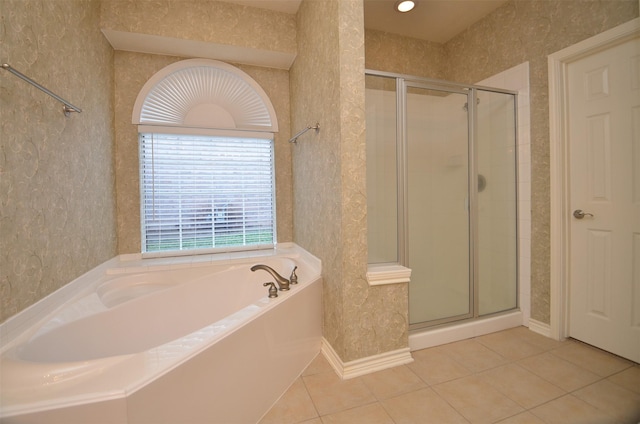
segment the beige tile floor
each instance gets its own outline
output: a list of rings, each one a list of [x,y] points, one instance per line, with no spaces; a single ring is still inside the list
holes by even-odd
[[[459,342],[413,352],[414,363],[347,380],[340,380],[323,356],[319,355],[262,420],[260,424],[326,424],[359,423],[373,424],[520,423],[598,423],[640,423],[640,366],[574,340],[558,342],[536,334],[524,327],[520,327]]]

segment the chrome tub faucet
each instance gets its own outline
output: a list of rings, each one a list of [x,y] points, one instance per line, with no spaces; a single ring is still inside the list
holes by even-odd
[[[275,280],[277,284],[280,291],[285,291],[289,290],[290,280],[287,279],[279,274],[272,268],[266,265],[260,264],[251,267],[251,271],[263,270],[269,272]]]
[[[272,282],[266,282],[262,285],[266,287],[269,286],[268,293],[269,293],[268,297],[271,298],[278,298],[277,289],[274,283]]]
[[[293,269],[290,278],[288,279],[282,276],[272,268],[266,265],[262,264],[258,264],[251,267],[251,271],[262,270],[267,271],[275,280],[278,286],[279,290],[286,291],[290,289],[290,284],[298,284],[298,279],[296,273],[297,265]]]

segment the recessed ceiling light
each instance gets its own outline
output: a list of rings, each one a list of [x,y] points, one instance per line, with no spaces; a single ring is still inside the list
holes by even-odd
[[[403,1],[398,1],[395,6],[396,10],[403,13],[406,12],[411,11],[415,6],[415,2],[411,0],[401,0]]]

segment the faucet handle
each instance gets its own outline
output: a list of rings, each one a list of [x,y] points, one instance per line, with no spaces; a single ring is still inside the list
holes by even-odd
[[[278,297],[277,290],[277,289],[274,283],[272,282],[263,283],[263,286],[270,286],[268,290],[269,294],[268,297],[270,298],[274,298]]]
[[[294,266],[289,279],[290,280],[290,284],[298,284],[298,277],[296,273],[297,266]]]

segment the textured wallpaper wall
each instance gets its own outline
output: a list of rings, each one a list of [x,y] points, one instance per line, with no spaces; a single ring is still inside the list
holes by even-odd
[[[101,23],[101,27],[113,30],[170,37],[282,52],[296,53],[295,18],[289,14],[211,0],[182,0],[178,1],[162,0],[103,0]]]
[[[365,34],[365,67],[368,69],[438,79],[446,79],[444,75],[444,46],[438,43],[406,37],[374,30],[366,29]]]
[[[112,49],[99,31],[100,2],[83,0],[50,1],[46,0],[0,0],[0,59],[82,109],[82,113],[65,118],[60,103],[4,70],[0,70],[0,322],[6,319],[116,254],[115,205],[113,160]]]
[[[258,9],[220,2],[184,1],[178,2],[166,0],[147,2],[108,0],[103,5],[102,28],[134,32],[145,32],[165,36],[258,48],[280,48],[284,51],[295,51],[296,42],[295,21],[292,15],[265,11],[263,15]],[[131,116],[136,97],[147,80],[162,68],[183,58],[117,51],[115,55],[114,73],[115,77],[115,106],[117,205],[119,254],[140,252],[140,213],[137,127],[132,124]],[[291,147],[288,142],[290,136],[289,75],[287,71],[243,65],[234,65],[248,74],[260,84],[273,103],[279,121],[279,132],[276,136],[276,184],[278,231],[278,242],[293,241]]]
[[[549,143],[547,55],[623,23],[638,17],[638,0],[593,1],[587,0],[558,1],[554,0],[518,0],[509,2],[443,45],[439,45],[375,31],[366,31],[366,68],[447,80],[472,84],[524,62],[530,61],[532,188],[531,317],[546,324],[550,322],[550,232]]]
[[[323,295],[324,317],[324,335],[338,352],[344,351],[344,337],[341,327],[343,320],[342,261],[343,250],[341,228],[342,215],[340,198],[341,188],[340,164],[339,61],[338,5],[336,1],[322,2],[302,2],[298,14],[298,45],[299,53],[290,71],[291,89],[291,119],[293,131],[319,121],[321,128],[318,134],[308,133],[299,139],[293,150],[294,230],[294,241],[323,260],[324,291]]]
[[[364,124],[364,41],[362,6],[361,1],[345,2],[333,0],[320,2],[304,1],[298,13],[298,55],[291,71],[291,90],[292,128],[300,128],[318,121],[322,127],[318,134],[309,134],[300,139],[293,152],[294,188],[294,240],[322,259],[324,282],[324,336],[344,362],[407,346],[407,290],[404,284],[370,288],[365,278],[367,268],[366,233],[366,172]]]
[[[531,63],[533,216],[532,318],[549,322],[549,212],[548,123],[546,55],[638,16],[637,0],[595,1],[547,1],[519,0],[507,4],[443,46],[371,31],[362,32],[362,1],[304,1],[297,16],[217,2],[191,0],[169,1],[104,0],[101,7],[98,0],[0,0],[0,57],[85,110],[65,119],[57,102],[4,71],[0,73],[0,321],[7,318],[115,254],[140,251],[137,144],[136,128],[131,124],[131,110],[138,91],[153,73],[180,58],[112,51],[99,31],[99,27],[299,54],[290,72],[247,66],[238,66],[257,80],[273,101],[281,128],[276,140],[279,241],[295,241],[323,259],[325,282],[324,302],[325,336],[344,362],[407,346],[407,285],[369,287],[366,282],[366,171],[364,143],[364,50],[366,41],[366,67],[465,82],[478,81],[526,60]],[[291,132],[320,121],[322,131],[306,133],[295,147],[286,143]]]
[[[138,94],[149,78],[162,68],[184,58],[117,51],[115,55],[115,98],[116,158],[118,226],[119,254],[140,252],[140,221],[138,141],[137,126],[132,124],[132,110]],[[287,71],[241,65],[235,65],[255,79],[265,91],[271,100],[277,115],[280,130],[275,139],[277,216],[278,220],[278,241],[284,242],[293,240],[291,156],[291,147],[288,142],[290,136],[289,107],[289,77]]]

